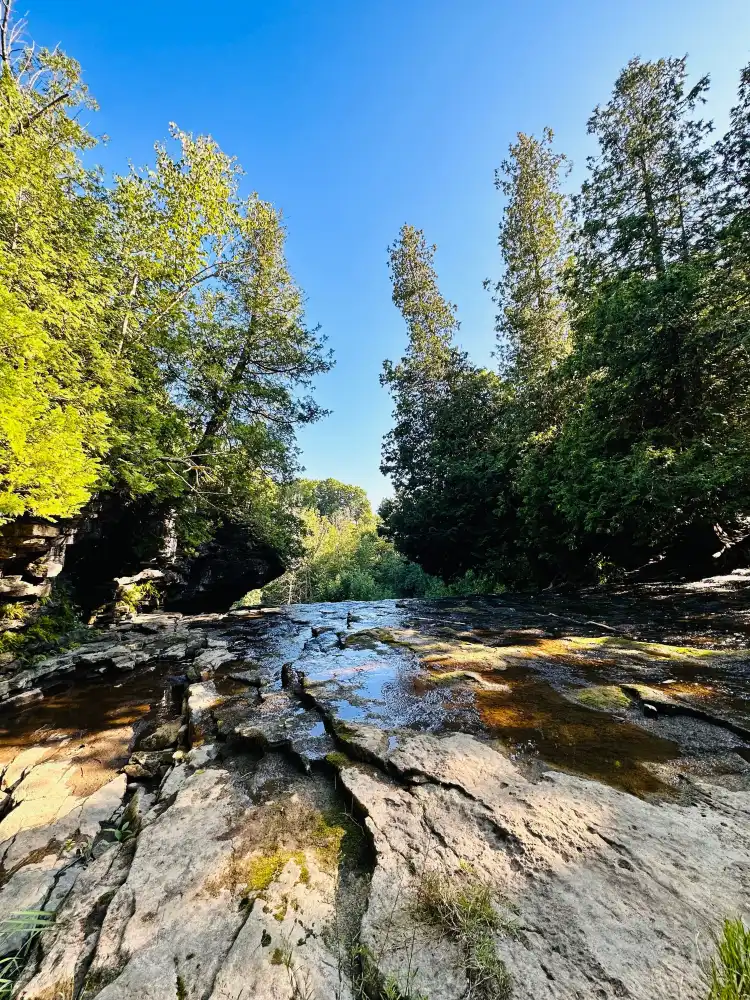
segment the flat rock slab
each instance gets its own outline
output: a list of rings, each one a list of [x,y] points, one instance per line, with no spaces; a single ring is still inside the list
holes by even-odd
[[[704,989],[695,942],[710,948],[709,935],[729,913],[750,916],[750,794],[695,783],[695,805],[655,804],[598,783],[555,772],[532,784],[507,758],[465,734],[441,738],[403,734],[394,750],[382,753],[383,764],[395,777],[355,764],[341,769],[341,780],[365,812],[377,854],[369,905],[362,927],[363,942],[373,954],[382,955],[380,971],[430,996],[453,1000],[467,996],[466,957],[459,941],[420,920],[412,905],[426,872],[435,873],[449,883],[467,869],[493,892],[493,904],[507,930],[496,932],[496,948],[513,978],[513,996],[521,1000],[577,1000],[581,997],[630,997],[642,1000],[671,996],[674,983],[681,983],[681,997],[701,997]],[[374,753],[373,741],[366,733],[362,739]]]
[[[59,910],[56,928],[42,939],[42,959],[20,995],[23,1000],[68,1000],[71,988],[101,1000],[171,1000],[175,998],[221,1000],[243,996],[293,1000],[301,996],[349,999],[352,993],[342,977],[343,955],[329,934],[335,925],[336,872],[304,838],[320,843],[318,811],[295,793],[279,802],[253,803],[237,775],[218,767],[194,772],[178,766],[162,787],[161,804],[146,816],[137,843],[117,845],[85,869]]]
[[[43,907],[58,914],[16,990],[22,1000],[347,1000],[387,995],[438,1000],[615,1000],[706,1000],[700,962],[712,949],[711,937],[726,916],[750,917],[750,743],[717,712],[733,698],[740,728],[750,687],[750,661],[738,622],[747,620],[747,580],[698,589],[660,588],[622,593],[319,605],[229,618],[144,616],[55,659],[49,669],[116,672],[8,716],[0,753],[0,912]],[[127,807],[135,837],[116,844],[112,832],[136,787],[140,798]],[[628,785],[621,778],[631,765],[644,784]],[[656,710],[644,718],[643,700]]]

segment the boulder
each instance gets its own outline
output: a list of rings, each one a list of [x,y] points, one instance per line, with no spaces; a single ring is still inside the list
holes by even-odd
[[[147,751],[162,751],[172,747],[177,744],[182,724],[179,719],[161,725],[151,734],[143,738],[140,742],[140,749]]]

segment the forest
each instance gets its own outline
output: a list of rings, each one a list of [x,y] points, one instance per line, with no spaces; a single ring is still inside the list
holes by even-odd
[[[409,333],[406,354],[396,363],[386,362],[380,379],[394,400],[394,426],[384,442],[382,468],[394,487],[375,518],[361,488],[302,479],[294,431],[326,415],[311,393],[314,381],[334,364],[323,335],[304,317],[304,297],[285,260],[285,225],[279,211],[259,194],[241,195],[242,167],[208,136],[192,136],[173,124],[150,163],[110,177],[92,165],[98,140],[82,121],[81,110],[96,108],[74,58],[26,42],[25,25],[2,3],[0,94],[0,525],[26,518],[65,519],[104,502],[160,515],[186,551],[197,551],[227,521],[244,525],[276,553],[287,571],[263,593],[266,601],[338,600],[543,586],[564,581],[604,582],[633,571],[703,572],[717,554],[739,553],[750,534],[750,362],[750,66],[744,69],[727,133],[717,138],[701,114],[709,79],[689,84],[686,59],[631,60],[587,124],[597,146],[580,192],[565,193],[568,162],[547,128],[539,137],[519,133],[495,179],[504,201],[499,231],[500,277],[488,290],[497,306],[497,368],[477,367],[460,347],[457,309],[439,293],[432,246],[420,230],[405,224],[388,253],[394,300]]]
[[[457,309],[439,293],[432,247],[420,231],[406,224],[389,251],[394,303],[403,314],[409,337],[407,352],[397,364],[386,363],[382,378],[395,402],[395,424],[384,445],[382,470],[392,478],[395,495],[381,506],[385,533],[407,557],[446,581],[470,571],[508,586],[531,588],[570,581],[601,582],[652,574],[693,576],[748,559],[743,545],[750,537],[750,65],[743,70],[727,133],[715,139],[712,124],[700,116],[710,83],[706,76],[690,84],[685,58],[631,60],[619,75],[610,98],[591,113],[587,127],[596,145],[580,190],[569,197],[564,187],[569,165],[548,128],[538,137],[519,133],[495,179],[506,201],[498,233],[503,273],[491,290],[497,309],[497,370],[477,367],[459,346]]]

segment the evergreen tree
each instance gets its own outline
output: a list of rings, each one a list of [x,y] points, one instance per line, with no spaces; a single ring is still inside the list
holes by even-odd
[[[509,149],[510,157],[496,174],[496,187],[508,198],[500,228],[499,242],[504,266],[503,276],[495,288],[496,302],[502,309],[496,320],[502,355],[509,374],[520,384],[533,380],[566,354],[570,346],[569,322],[562,290],[568,246],[568,220],[566,199],[560,190],[560,179],[567,162],[566,157],[552,151],[553,132],[546,127],[540,139],[520,133]]]
[[[399,363],[384,362],[381,383],[391,391],[395,406],[394,412],[395,426],[385,439],[381,472],[391,476],[397,487],[410,488],[427,469],[431,422],[434,409],[450,392],[455,375],[467,367],[466,357],[454,345],[453,339],[458,329],[455,306],[444,299],[439,290],[433,262],[436,247],[427,245],[423,233],[411,226],[403,225],[397,241],[389,248],[389,265],[393,286],[393,301],[406,321],[409,341],[406,352]]]
[[[750,276],[750,63],[741,72],[737,104],[731,110],[729,131],[717,145],[721,189],[719,202],[721,237],[723,256],[744,269],[746,278]]]
[[[448,580],[469,570],[512,585],[539,585],[562,579],[600,579],[653,562],[672,571],[698,565],[709,572],[713,553],[750,537],[750,361],[748,277],[748,171],[750,78],[745,70],[728,135],[714,149],[706,143],[711,126],[696,115],[708,85],[705,77],[690,89],[684,58],[630,62],[618,79],[611,100],[594,112],[588,126],[600,144],[579,197],[572,242],[576,257],[568,255],[564,200],[558,185],[564,161],[551,150],[549,131],[538,141],[520,136],[498,181],[509,199],[500,232],[506,270],[497,288],[500,330],[507,342],[505,381],[474,369],[465,357],[447,380],[431,382],[430,405],[415,412],[429,419],[411,424],[404,409],[401,441],[416,427],[411,479],[394,477],[395,494],[382,508],[385,530],[401,552]]]
[[[496,374],[476,369],[453,342],[458,326],[455,307],[446,301],[439,290],[433,262],[436,247],[428,246],[421,232],[404,225],[398,241],[389,249],[394,301],[405,319],[409,339],[406,353],[396,366],[386,361],[381,381],[391,390],[395,403],[395,427],[385,439],[381,470],[392,477],[396,495],[381,508],[385,533],[408,558],[416,560],[429,574],[440,574],[446,579],[455,579],[476,563],[480,550],[486,547],[493,522],[492,499],[497,493],[495,457],[487,438],[494,435],[495,411],[504,397],[504,387]]]
[[[703,196],[712,173],[711,149],[704,143],[712,125],[694,116],[698,105],[704,102],[709,80],[705,76],[688,89],[685,57],[644,62],[637,58],[631,60],[619,76],[609,103],[594,110],[587,129],[597,140],[600,152],[589,160],[590,177],[584,183],[577,203],[581,221],[577,252],[583,277],[589,282],[623,271],[662,278],[670,261],[688,261],[702,236]]]

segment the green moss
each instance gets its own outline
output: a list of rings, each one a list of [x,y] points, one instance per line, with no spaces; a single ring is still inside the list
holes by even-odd
[[[188,995],[186,986],[183,977],[178,974],[176,978],[176,994],[177,1000],[187,1000]]]
[[[581,649],[597,647],[606,649],[619,650],[661,659],[706,658],[721,656],[743,655],[743,650],[716,650],[699,647],[679,646],[655,642],[648,642],[635,640],[619,636],[606,636],[604,637],[571,637],[565,640],[571,646]]]
[[[333,751],[325,756],[326,761],[333,766],[340,770],[346,767],[351,766],[352,762],[347,755],[339,751]]]
[[[387,644],[396,644],[397,640],[393,633],[389,630],[381,628],[372,628],[355,632],[345,638],[343,644],[345,648],[362,649],[376,649],[378,645]]]
[[[342,809],[319,814],[312,831],[311,842],[315,850],[322,868],[332,872],[342,860],[350,864],[357,865],[361,860],[365,839],[363,829]]]
[[[282,949],[276,946],[273,951],[270,958],[270,964],[279,966],[285,964],[285,958],[284,953]]]
[[[278,922],[283,922],[288,909],[288,897],[283,894],[280,904],[273,914],[274,919]]]
[[[587,707],[602,711],[609,711],[630,706],[630,700],[617,685],[601,685],[578,689],[571,693],[574,700]]]
[[[307,885],[310,881],[310,873],[306,858],[303,851],[298,851],[292,856],[300,869],[300,873],[298,877],[298,882]]]
[[[247,893],[263,893],[273,882],[278,879],[287,863],[291,860],[295,861],[300,871],[297,882],[308,885],[310,881],[310,872],[304,852],[300,850],[296,851],[277,849],[273,853],[252,857],[247,863],[244,875],[244,888]],[[283,920],[283,915],[275,917],[279,920]]]
[[[249,860],[247,868],[247,891],[261,892],[268,888],[280,875],[289,858],[288,853],[277,851],[272,854],[254,857]]]

